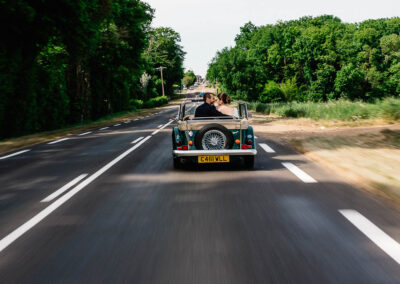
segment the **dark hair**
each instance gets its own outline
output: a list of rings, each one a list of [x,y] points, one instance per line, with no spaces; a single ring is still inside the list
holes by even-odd
[[[224,104],[230,104],[231,100],[229,96],[225,93],[223,92],[218,95],[218,100],[219,98],[222,102],[223,101]]]
[[[208,92],[204,94],[203,97],[203,101],[206,102],[207,98],[210,99],[212,94],[214,97],[214,94],[210,92]]]

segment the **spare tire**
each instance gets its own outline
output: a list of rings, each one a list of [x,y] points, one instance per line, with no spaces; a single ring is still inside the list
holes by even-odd
[[[198,131],[195,137],[195,145],[197,149],[204,150],[212,150],[231,149],[233,145],[234,139],[232,133],[228,129],[223,126],[219,124],[208,124]]]

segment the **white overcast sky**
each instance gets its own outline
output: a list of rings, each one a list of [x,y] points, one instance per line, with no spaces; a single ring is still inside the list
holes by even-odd
[[[335,15],[345,22],[358,22],[369,19],[396,17],[400,16],[400,0],[281,0],[201,0],[197,1],[191,0],[142,0],[148,3],[156,10],[153,22],[153,27],[164,26],[171,27],[180,34],[182,39],[181,43],[187,53],[184,65],[186,69],[192,69],[197,74],[204,76],[208,68],[208,64],[217,51],[227,46],[233,46],[235,35],[239,33],[241,26],[250,21],[257,25],[273,24],[280,20],[288,20],[297,19],[303,16]]]

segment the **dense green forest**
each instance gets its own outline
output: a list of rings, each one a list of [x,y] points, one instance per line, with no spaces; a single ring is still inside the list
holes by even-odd
[[[280,22],[276,24],[257,27],[250,22],[244,25],[235,39],[235,46],[225,48],[217,53],[209,65],[207,79],[212,82],[219,82],[223,90],[237,98],[250,101],[257,101],[266,103],[296,101],[310,101],[319,102],[340,99],[372,101],[389,96],[399,97],[400,91],[400,18],[369,20],[359,23],[344,23],[338,18],[331,16],[321,16],[319,17],[304,17],[298,20]]]
[[[0,5],[1,30],[0,53],[0,138],[8,137],[57,128],[99,118],[112,113],[131,110],[143,106],[152,106],[166,99],[161,97],[161,85],[160,72],[154,69],[161,66],[166,67],[164,78],[166,94],[172,94],[173,84],[180,84],[184,72],[182,67],[185,53],[180,45],[180,35],[169,28],[150,28],[154,12],[149,5],[138,0],[44,0],[40,1],[24,0],[1,0]]]

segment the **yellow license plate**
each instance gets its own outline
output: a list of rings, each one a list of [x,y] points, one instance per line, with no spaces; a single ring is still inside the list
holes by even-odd
[[[226,163],[230,162],[230,160],[229,156],[198,156],[198,163]]]

